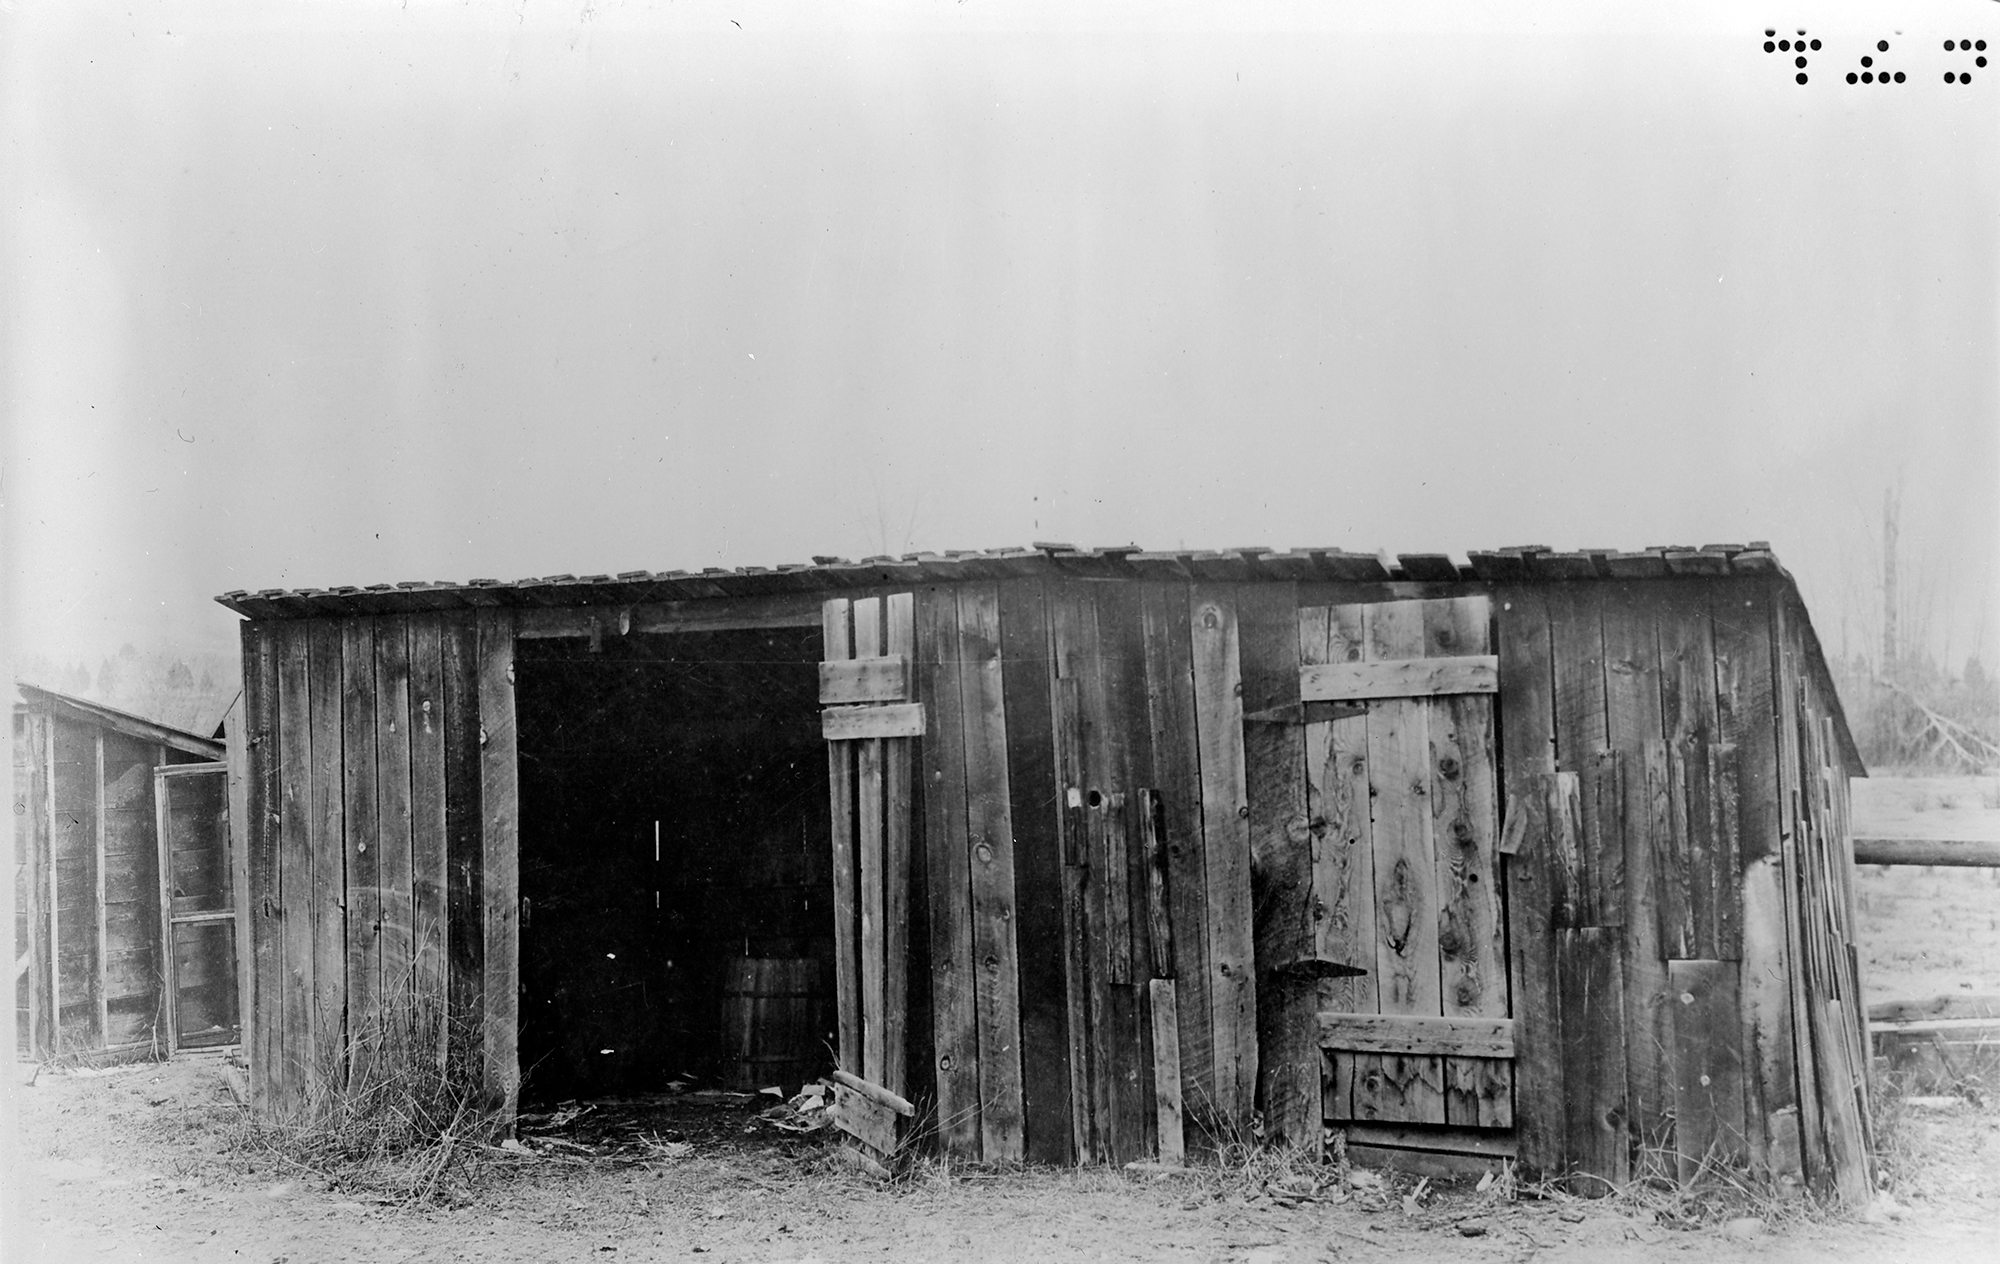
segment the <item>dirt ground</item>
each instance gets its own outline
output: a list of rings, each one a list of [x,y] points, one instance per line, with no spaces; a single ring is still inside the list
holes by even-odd
[[[1138,1260],[1303,1264],[1308,1261],[1762,1261],[2000,1260],[2000,1110],[1968,1104],[1898,1111],[1892,1169],[1906,1215],[1886,1223],[1782,1213],[1754,1238],[1732,1238],[1722,1225],[1681,1226],[1668,1209],[1634,1199],[1506,1198],[1499,1188],[1414,1191],[1408,1177],[1357,1188],[1328,1167],[1318,1196],[1300,1196],[1240,1173],[1137,1177],[1122,1173],[924,1169],[884,1186],[835,1164],[822,1137],[785,1135],[757,1121],[758,1102],[590,1127],[579,1120],[557,1138],[528,1136],[536,1155],[484,1152],[481,1179],[443,1205],[404,1207],[322,1181],[242,1142],[241,1110],[224,1086],[223,1064],[213,1059],[138,1066],[95,1075],[44,1072],[30,1088],[17,1085],[11,1173],[25,1194],[27,1221],[11,1225],[9,1260],[245,1262],[646,1261],[755,1262]]]

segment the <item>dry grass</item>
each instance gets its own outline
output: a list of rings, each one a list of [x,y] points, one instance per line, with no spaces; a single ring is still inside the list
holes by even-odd
[[[238,1146],[265,1152],[289,1167],[324,1180],[328,1185],[400,1203],[461,1202],[469,1197],[501,1128],[482,1085],[481,1068],[462,1057],[440,1057],[442,1020],[434,1019],[408,1027],[377,1020],[356,1034],[344,1050],[334,1049],[314,1067],[302,1102],[290,1113],[273,1120],[245,1119]],[[453,1041],[452,1048],[470,1047],[466,1042]]]

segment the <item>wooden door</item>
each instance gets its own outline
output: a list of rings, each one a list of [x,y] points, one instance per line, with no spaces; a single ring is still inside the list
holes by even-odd
[[[885,598],[831,599],[823,607],[824,646],[820,674],[823,734],[828,745],[840,1070],[896,1097],[906,1092],[908,899],[912,809],[911,776],[914,739],[924,733],[924,709],[916,702],[911,664],[915,623],[913,594],[895,594]]]
[[[239,1041],[235,892],[230,854],[227,765],[219,762],[161,766],[154,770],[159,865],[166,1050],[234,1044]]]
[[[1299,617],[1309,810],[1314,826],[1313,888],[1317,956],[1368,972],[1322,983],[1320,1041],[1332,1065],[1323,1111],[1330,1120],[1512,1128],[1512,1037],[1501,889],[1493,705],[1498,680],[1487,597],[1301,608]]]

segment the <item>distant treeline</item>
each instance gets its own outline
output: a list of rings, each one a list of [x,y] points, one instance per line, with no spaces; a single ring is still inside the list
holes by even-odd
[[[1955,675],[1927,656],[1903,656],[1884,670],[1859,657],[1831,663],[1837,689],[1864,761],[1873,769],[1944,775],[2000,772],[2000,681],[1974,656]]]
[[[210,652],[189,652],[172,649],[142,650],[126,642],[115,655],[102,657],[94,668],[81,659],[64,663],[42,654],[29,655],[16,664],[18,680],[106,705],[179,729],[206,735],[211,734],[240,688],[240,663],[232,656]]]

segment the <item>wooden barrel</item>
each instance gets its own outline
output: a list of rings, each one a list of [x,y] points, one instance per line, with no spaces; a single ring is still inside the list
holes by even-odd
[[[826,1049],[827,992],[820,962],[813,958],[732,958],[725,963],[722,1008],[723,1075],[727,1087],[745,1092],[777,1084],[789,1094],[827,1068],[830,1059]]]

